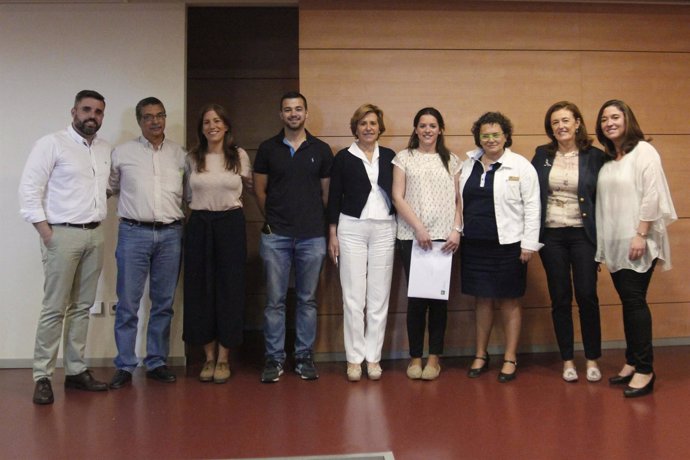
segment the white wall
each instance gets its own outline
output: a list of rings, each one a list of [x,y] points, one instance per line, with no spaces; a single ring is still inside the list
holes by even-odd
[[[0,175],[0,367],[26,366],[31,364],[36,324],[41,303],[43,279],[38,238],[32,226],[21,219],[18,213],[17,187],[26,158],[34,141],[43,135],[66,127],[70,121],[70,110],[75,93],[82,89],[95,89],[106,97],[106,115],[99,135],[115,145],[139,134],[133,107],[143,97],[156,96],[165,103],[168,115],[167,136],[183,144],[185,111],[185,7],[183,3],[65,4],[0,4]],[[114,317],[106,314],[91,317],[87,353],[92,362],[107,364],[116,352],[113,336]],[[106,222],[106,258],[97,300],[109,302],[116,301],[114,252],[116,239],[115,201],[111,199],[109,216]],[[171,357],[184,356],[181,334],[181,295],[178,295],[172,333]]]

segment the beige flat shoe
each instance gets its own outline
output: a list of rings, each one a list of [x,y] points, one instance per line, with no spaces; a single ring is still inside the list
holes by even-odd
[[[440,374],[441,370],[441,366],[439,365],[433,366],[428,364],[424,367],[421,378],[428,381],[434,380],[438,378]]]
[[[214,383],[219,384],[226,383],[231,375],[231,373],[228,362],[218,362],[216,365],[215,370],[213,375],[213,379]]]
[[[586,372],[587,380],[590,382],[597,382],[601,380],[602,379],[602,375],[600,369],[597,367],[589,367]]]
[[[382,369],[379,363],[378,362],[376,363],[367,363],[367,375],[370,380],[380,380],[380,379],[382,375]]]
[[[199,376],[199,380],[203,382],[210,382],[213,380],[216,363],[212,359],[204,363],[202,370]]]
[[[409,364],[406,371],[407,377],[414,380],[421,379],[423,374],[423,371],[421,365],[417,364]]]
[[[567,382],[577,382],[578,380],[578,375],[576,369],[572,367],[569,367],[564,369],[562,376],[563,380]]]
[[[352,363],[348,362],[347,365],[347,377],[348,381],[355,382],[361,380],[362,373],[362,369],[361,364]]]

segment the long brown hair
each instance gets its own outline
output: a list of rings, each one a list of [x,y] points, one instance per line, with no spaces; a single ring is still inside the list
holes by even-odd
[[[225,169],[237,173],[239,173],[241,167],[239,155],[238,147],[234,142],[229,116],[225,108],[217,104],[212,103],[203,106],[199,114],[197,126],[197,145],[189,152],[196,165],[196,172],[203,172],[206,170],[205,165],[205,157],[208,152],[208,141],[203,132],[203,123],[204,117],[208,112],[213,111],[221,118],[228,129],[224,136],[223,143],[223,148],[225,163]]]
[[[620,100],[613,99],[604,103],[599,111],[597,118],[596,134],[599,142],[603,145],[608,156],[615,159],[617,157],[615,143],[606,137],[601,127],[601,119],[604,111],[607,107],[612,106],[616,107],[623,113],[625,124],[625,129],[621,146],[624,154],[628,153],[634,149],[640,141],[644,140],[651,141],[651,138],[646,139],[641,129],[631,108],[624,102]]]
[[[441,113],[436,109],[432,107],[425,107],[417,112],[414,118],[413,124],[414,128],[409,140],[407,148],[410,151],[419,147],[419,138],[416,133],[416,128],[422,116],[427,115],[433,116],[437,121],[439,128],[439,133],[436,144],[436,150],[439,155],[446,170],[449,172],[450,150],[446,147],[444,139],[445,124]]]

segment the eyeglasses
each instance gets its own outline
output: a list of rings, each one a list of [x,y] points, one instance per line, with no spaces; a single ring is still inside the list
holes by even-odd
[[[156,114],[147,114],[143,115],[141,119],[145,122],[148,123],[152,121],[157,119],[162,120],[166,119],[167,115],[164,111],[160,113]]]
[[[493,133],[481,134],[479,138],[483,141],[487,141],[491,139],[496,140],[500,139],[503,135],[502,131],[501,133]]]

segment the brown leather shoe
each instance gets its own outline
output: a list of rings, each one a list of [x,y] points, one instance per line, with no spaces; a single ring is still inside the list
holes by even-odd
[[[87,391],[105,391],[108,389],[108,385],[93,378],[89,370],[88,370],[76,375],[69,375],[65,377],[65,388],[77,389]]]
[[[43,377],[36,382],[35,386],[35,390],[33,396],[33,401],[35,404],[44,405],[51,404],[54,402],[54,398],[51,383],[47,377]]]

